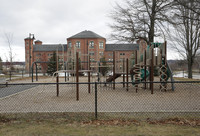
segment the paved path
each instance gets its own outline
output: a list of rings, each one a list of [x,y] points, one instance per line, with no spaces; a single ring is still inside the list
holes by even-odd
[[[1,98],[11,95],[18,93],[27,89],[35,87],[37,85],[17,85],[11,86],[11,85],[7,87],[3,87],[3,85],[0,89],[0,98]]]

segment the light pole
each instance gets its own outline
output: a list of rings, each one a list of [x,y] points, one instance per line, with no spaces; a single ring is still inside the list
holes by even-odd
[[[32,55],[31,57],[32,52],[31,49],[32,51],[31,45],[31,41],[35,39],[34,34],[29,33],[29,78],[31,75],[31,63]],[[32,44],[33,44],[33,43],[32,42]]]

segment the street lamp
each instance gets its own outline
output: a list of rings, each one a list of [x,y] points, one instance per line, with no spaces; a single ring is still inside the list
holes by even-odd
[[[32,54],[31,49],[31,40],[34,40],[35,39],[34,34],[29,33],[29,78],[31,75],[31,57],[32,59],[31,52]]]

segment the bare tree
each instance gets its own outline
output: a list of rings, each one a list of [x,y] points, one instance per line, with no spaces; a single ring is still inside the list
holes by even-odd
[[[8,33],[4,32],[6,42],[8,46],[8,50],[9,48],[8,52],[8,56],[10,63],[10,69],[12,69],[12,64],[14,56],[12,46],[13,38],[13,34],[12,33]],[[7,56],[6,57],[7,59]]]
[[[168,23],[170,20],[170,16],[172,16],[171,8],[173,5],[173,1],[171,0],[126,0],[125,4],[120,6],[117,2],[113,10],[110,14],[111,19],[113,19],[114,23],[108,25],[112,28],[113,32],[111,36],[112,39],[120,41],[131,42],[138,38],[142,38],[146,40],[149,44],[150,43],[154,41],[154,36],[160,36],[161,32],[164,27],[163,23],[167,21]]]
[[[174,0],[174,4],[176,5],[180,5],[187,9],[188,9],[195,14],[196,14],[200,15],[200,6],[199,8],[200,1],[198,0]],[[192,2],[191,1],[196,3],[196,5],[193,5],[193,7],[188,6],[188,3]]]
[[[174,35],[171,36],[174,42],[175,43],[173,47],[184,57],[186,58],[188,65],[188,78],[192,78],[192,67],[194,63],[194,61],[200,46],[200,20],[195,19],[200,17],[200,15],[198,14],[197,14],[190,10],[191,8],[196,7],[197,3],[196,2],[192,0],[187,0],[190,2],[187,2],[187,7],[182,5],[178,5],[176,9],[176,20],[177,24],[172,26],[174,27]],[[200,2],[199,5],[200,7]],[[199,11],[196,12],[199,12],[200,10]]]

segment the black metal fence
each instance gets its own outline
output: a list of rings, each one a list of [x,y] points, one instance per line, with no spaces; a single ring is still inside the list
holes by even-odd
[[[79,115],[80,118],[96,119],[115,118],[125,118],[148,117],[154,117],[159,118],[171,116],[186,116],[199,117],[200,113],[200,82],[192,82],[186,81],[188,82],[173,82],[175,89],[173,92],[171,89],[171,82],[167,82],[167,91],[160,91],[160,85],[165,83],[158,82],[154,82],[154,90],[153,95],[149,87],[150,82],[146,82],[148,87],[144,90],[144,83],[139,83],[136,94],[136,87],[131,82],[127,83],[119,82],[114,84],[112,83],[107,84],[103,82],[99,83],[95,82],[89,83],[78,83],[79,87],[78,93],[77,90],[77,83],[32,83],[4,84],[0,84],[0,114],[10,114],[27,115],[31,113],[52,113],[53,115],[61,113],[69,116],[74,115]],[[59,94],[57,97],[57,91],[59,85]],[[90,86],[91,90],[89,93],[88,86]],[[79,100],[77,100],[77,95],[79,96]],[[127,89],[127,85],[128,83],[128,91]]]

